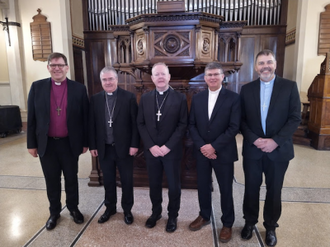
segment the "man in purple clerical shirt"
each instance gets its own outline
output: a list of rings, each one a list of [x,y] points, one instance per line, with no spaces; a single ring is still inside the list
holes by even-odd
[[[50,216],[46,223],[46,229],[51,230],[55,228],[62,209],[61,198],[61,173],[63,172],[65,182],[66,202],[67,207],[75,223],[80,224],[84,222],[84,218],[78,208],[79,199],[78,196],[78,159],[80,154],[85,153],[88,149],[88,113],[89,103],[85,86],[82,84],[67,78],[66,75],[69,69],[66,56],[60,53],[53,53],[49,55],[47,68],[51,77],[33,82],[28,97],[27,145],[28,151],[33,157],[39,157],[45,178],[48,198],[50,205]]]

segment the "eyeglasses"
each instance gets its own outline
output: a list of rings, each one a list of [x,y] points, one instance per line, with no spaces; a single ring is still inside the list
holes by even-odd
[[[68,65],[64,64],[49,64],[49,65],[52,69],[57,67],[62,69],[63,68]]]
[[[212,74],[206,74],[207,77],[213,77],[211,76],[217,77],[221,75],[223,73],[216,73]]]

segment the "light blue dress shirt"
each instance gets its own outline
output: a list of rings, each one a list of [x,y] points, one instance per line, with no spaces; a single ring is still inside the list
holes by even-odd
[[[270,101],[273,89],[274,81],[276,77],[276,75],[272,80],[268,82],[262,82],[264,81],[260,80],[260,102],[261,120],[262,126],[264,134],[266,134],[266,121],[270,103]]]

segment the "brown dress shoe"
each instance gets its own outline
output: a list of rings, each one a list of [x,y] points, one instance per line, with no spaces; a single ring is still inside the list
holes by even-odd
[[[220,232],[220,234],[219,238],[220,242],[225,243],[226,243],[231,239],[232,233],[232,228],[227,227],[223,227]]]
[[[192,231],[196,231],[199,230],[204,226],[209,224],[210,222],[210,220],[206,221],[203,217],[199,216],[189,225],[189,229]]]

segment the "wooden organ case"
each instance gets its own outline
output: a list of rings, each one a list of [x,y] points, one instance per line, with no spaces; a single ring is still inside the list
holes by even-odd
[[[119,78],[118,82],[119,86],[136,94],[138,103],[142,94],[154,89],[154,85],[151,79],[151,67],[158,62],[164,62],[168,65],[171,76],[170,85],[176,90],[186,94],[189,107],[193,95],[207,88],[203,78],[203,74],[206,64],[212,61],[221,60],[226,75],[234,73],[239,70],[242,64],[238,58],[239,40],[245,21],[225,22],[227,31],[225,35],[220,31],[223,20],[222,16],[199,12],[188,13],[175,7],[176,12],[163,2],[162,6],[158,5],[158,14],[143,14],[126,20],[127,25],[113,25],[109,27],[110,31],[103,33],[104,41],[89,43],[87,38],[85,41],[91,50],[100,50],[99,56],[94,52],[86,55],[87,59],[93,60],[92,71],[93,83],[89,83],[89,92],[95,93],[102,90],[98,72],[105,66],[107,60],[118,72]],[[183,140],[184,150],[181,167],[181,176],[182,188],[197,188],[197,180],[196,167],[193,155],[193,145],[188,132]],[[134,186],[148,186],[147,171],[142,146],[134,160]],[[102,181],[102,176],[97,159],[93,159],[89,185],[98,186]],[[166,178],[163,183],[166,187]]]

